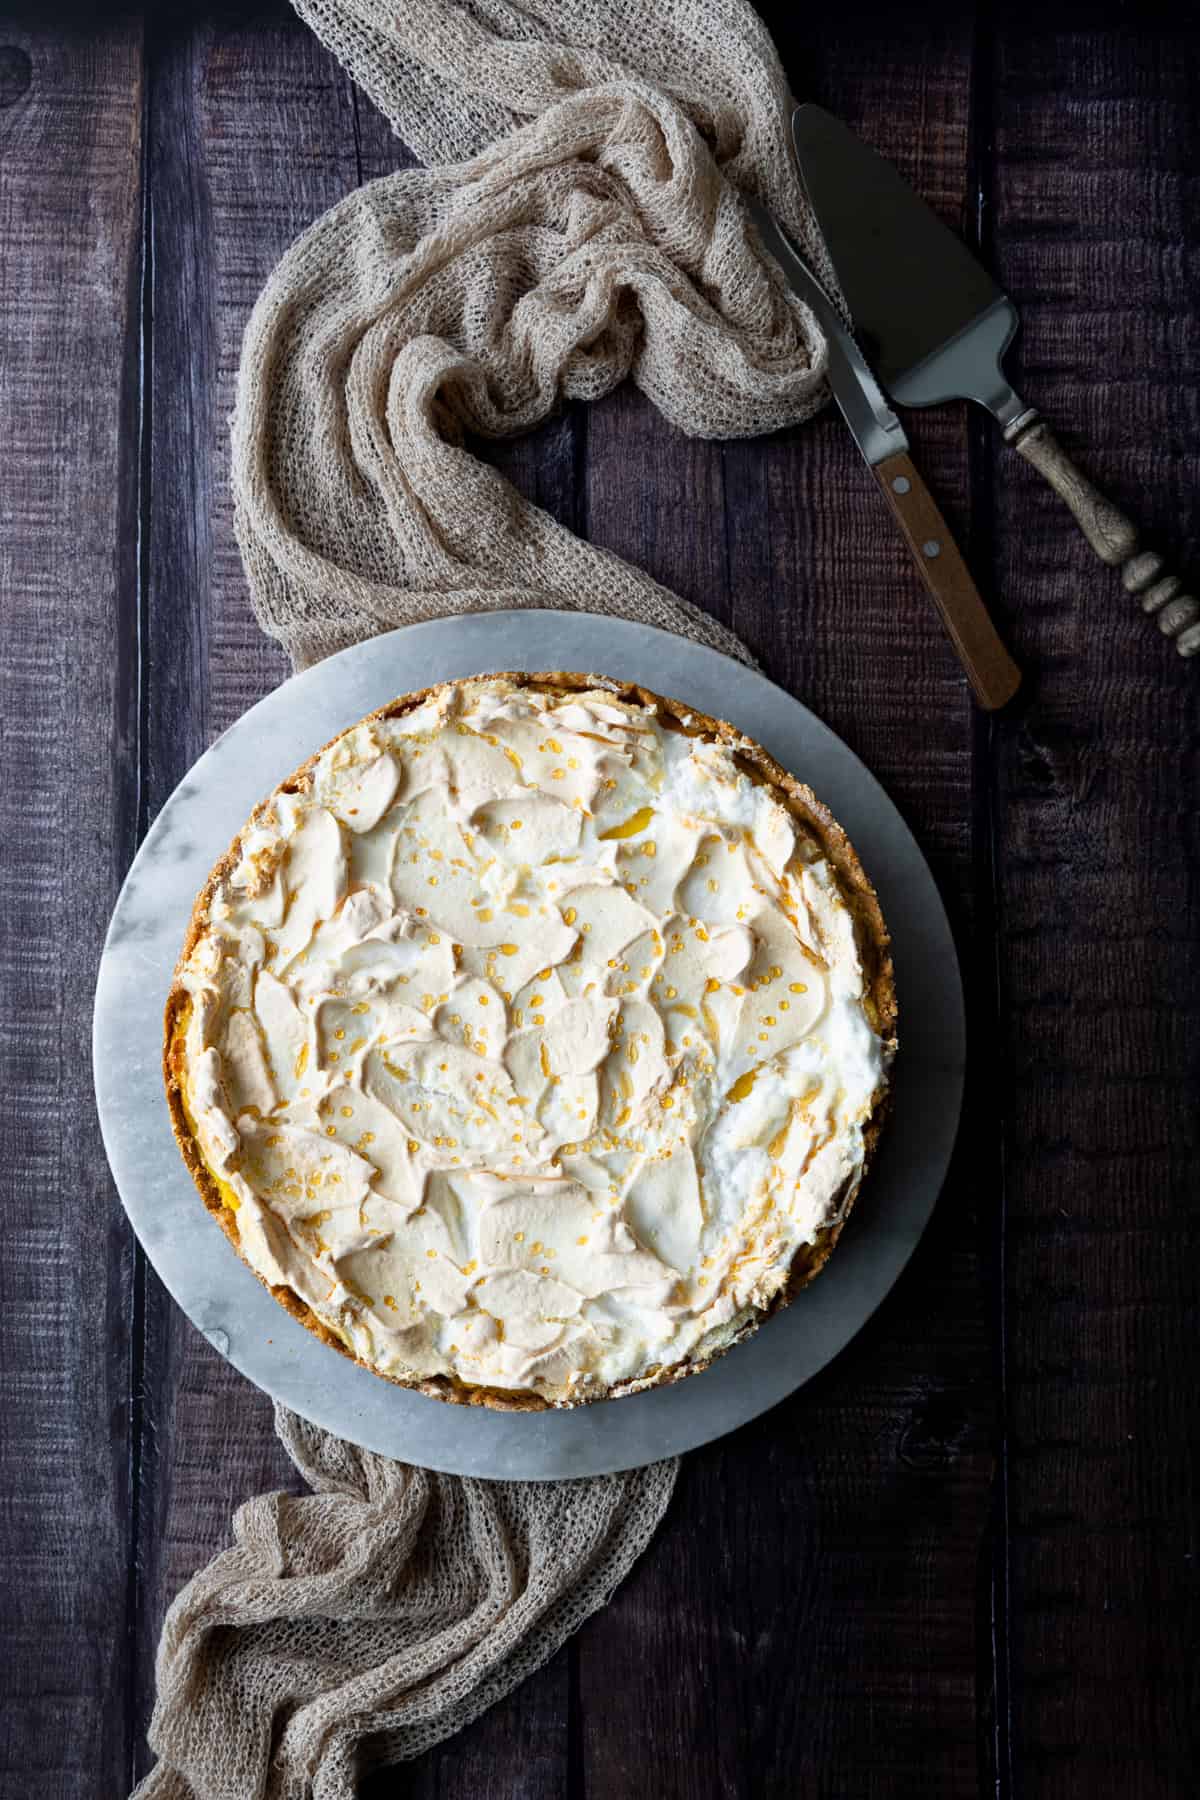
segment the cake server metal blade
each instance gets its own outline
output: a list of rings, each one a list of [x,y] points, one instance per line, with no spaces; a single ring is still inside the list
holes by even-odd
[[[792,128],[802,179],[851,314],[856,336],[890,396],[902,405],[926,406],[957,398],[975,399],[1007,427],[1023,408],[1000,370],[1001,359],[1018,326],[1016,309],[976,259],[909,186],[896,169],[838,120],[816,105],[806,104],[794,110]]]
[[[1099,560],[1120,570],[1122,584],[1184,656],[1200,660],[1200,604],[1157,551],[1142,548],[1136,526],[1078,468],[1036,409],[1023,403],[1003,374],[1002,360],[1019,324],[1015,307],[972,255],[888,163],[834,117],[809,103],[794,110],[791,128],[802,179],[850,311],[856,336],[890,397],[901,406],[927,407],[952,399],[973,400],[988,410],[1002,427],[1005,440],[1037,470],[1068,507]]]

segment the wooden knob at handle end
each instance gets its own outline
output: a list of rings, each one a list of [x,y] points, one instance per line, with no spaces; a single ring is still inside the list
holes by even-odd
[[[1183,658],[1200,654],[1200,601],[1185,593],[1178,577],[1163,574],[1164,560],[1154,552],[1139,550],[1139,535],[1133,523],[1095,488],[1069,457],[1037,413],[1021,415],[1006,437],[1065,501],[1095,553],[1105,564],[1121,567],[1122,583],[1128,593],[1140,596],[1143,611],[1154,617],[1163,635],[1174,640],[1177,651]]]
[[[1141,551],[1129,558],[1122,572],[1122,582],[1127,592],[1139,597],[1142,610],[1154,618],[1164,635],[1174,640],[1180,656],[1190,657],[1200,653],[1200,602],[1183,591],[1183,584],[1178,576],[1163,573],[1163,558],[1153,551]]]

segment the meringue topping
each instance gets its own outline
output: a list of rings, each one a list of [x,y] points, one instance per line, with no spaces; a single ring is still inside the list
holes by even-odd
[[[884,1083],[889,1051],[871,1025],[852,917],[828,861],[771,790],[739,770],[732,747],[681,730],[602,689],[564,695],[493,678],[443,688],[408,712],[355,725],[252,819],[180,977],[189,995],[182,1081],[199,1150],[235,1213],[242,1253],[269,1283],[291,1287],[364,1363],[409,1383],[441,1376],[472,1387],[533,1392],[558,1405],[635,1387],[682,1363],[702,1361],[740,1332],[779,1292],[795,1254],[835,1218],[864,1166],[863,1130]]]

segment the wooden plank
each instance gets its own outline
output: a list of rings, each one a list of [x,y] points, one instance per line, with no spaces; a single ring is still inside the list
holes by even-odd
[[[987,1658],[977,1687],[980,1570],[987,1574],[992,1388],[981,1291],[979,1206],[987,1202],[977,1160],[961,1154],[926,1241],[893,1296],[835,1367],[761,1422],[686,1461],[677,1498],[655,1549],[578,1641],[583,1790],[617,1800],[643,1794],[765,1796],[972,1793],[992,1751],[980,1732],[991,1697]],[[588,535],[635,560],[740,631],[773,677],[799,695],[861,751],[900,803],[930,856],[961,935],[967,935],[973,874],[972,714],[963,679],[866,470],[839,422],[826,418],[764,442],[720,445],[684,442],[632,393],[622,392],[588,414]],[[822,101],[865,132],[957,223],[968,197],[970,28],[936,19],[863,21],[852,8],[822,19],[812,39],[790,14],[770,15],[797,94]],[[915,421],[913,453],[956,528],[969,523],[966,433],[961,411]]]
[[[98,22],[87,36],[67,34],[47,21],[0,26],[0,413],[5,425],[4,528],[0,536],[0,1093],[0,1174],[6,1240],[0,1264],[0,1351],[5,1413],[0,1458],[3,1494],[4,1690],[0,1723],[0,1793],[72,1800],[81,1793],[124,1793],[129,1770],[126,1570],[134,1497],[129,1464],[132,1258],[94,1113],[89,1052],[94,974],[122,866],[132,853],[137,801],[136,532],[141,30],[130,20]]]
[[[151,544],[151,810],[156,809],[207,742],[287,673],[281,656],[257,630],[232,531],[225,424],[232,402],[242,330],[258,291],[278,258],[304,226],[364,179],[412,160],[366,101],[357,101],[339,69],[285,8],[239,30],[166,20],[150,33],[151,178],[155,225],[156,320],[153,432],[155,482]],[[144,1595],[139,1617],[139,1723],[143,1731],[153,1699],[153,1653],[165,1606],[194,1569],[229,1540],[229,1518],[237,1502],[268,1487],[299,1485],[273,1437],[269,1406],[184,1320],[149,1276],[147,1382],[143,1444],[146,1529],[141,1549]],[[528,1800],[560,1793],[566,1764],[567,1665],[565,1653],[472,1728],[405,1771],[413,1797],[506,1794],[518,1768]],[[569,429],[558,421],[539,439],[498,448],[497,459],[550,510],[569,508],[573,466]]]
[[[211,23],[192,9],[155,15],[148,28],[149,178],[153,228],[154,310],[147,656],[148,712],[147,807],[151,817],[208,742],[288,673],[285,657],[258,630],[233,535],[228,473],[228,427],[242,332],[256,295],[276,261],[303,228],[356,183],[353,117],[344,79],[314,38],[283,4],[259,8],[248,21]],[[194,1570],[230,1541],[230,1516],[240,1501],[272,1487],[301,1485],[274,1436],[270,1403],[233,1370],[181,1314],[149,1272],[146,1295],[146,1389],[141,1442],[143,1508],[138,1550],[137,1691],[139,1772],[147,1761],[142,1737],[153,1698],[153,1654],[166,1605]]]
[[[1195,749],[1200,721],[1198,682],[1093,560],[1058,503],[1018,459],[996,451],[996,569],[1036,675],[1027,710],[997,732],[996,858],[1006,1047],[1008,1510],[1012,1525],[1014,1759],[1028,1800],[1161,1799],[1192,1791],[1200,1746],[1194,1667],[1200,1616],[1194,1561],[1200,1430],[1193,1373],[1200,1348],[1200,1236],[1195,1205],[1200,1044],[1200,889],[1197,885]],[[1194,546],[1200,523],[1200,308],[1193,272],[1200,240],[1193,38],[1146,13],[1134,39],[1121,24],[1053,31],[1033,8],[1003,14],[995,76],[995,219],[1002,276],[1023,311],[1014,378],[1084,464],[1175,558]]]
[[[522,1800],[562,1800],[569,1786],[570,1652],[565,1646],[551,1662],[467,1729],[404,1769],[405,1794],[422,1800],[506,1800],[519,1791]],[[578,440],[583,427],[581,410],[573,408],[527,436],[508,440],[473,441],[472,450],[502,471],[527,496],[573,530],[579,528]],[[366,97],[352,91],[355,108],[361,179],[367,182],[412,164],[414,160]],[[363,1799],[391,1797],[395,1790],[396,1774],[381,1772],[365,1789]]]

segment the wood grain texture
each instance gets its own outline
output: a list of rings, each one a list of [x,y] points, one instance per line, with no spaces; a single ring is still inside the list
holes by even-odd
[[[931,1230],[906,1277],[872,1323],[830,1370],[763,1421],[686,1461],[676,1499],[654,1550],[578,1640],[582,1792],[619,1800],[650,1794],[689,1800],[770,1800],[797,1795],[964,1794],[974,1792],[991,1674],[977,1687],[978,1585],[988,1568],[992,1401],[979,1254],[978,1180],[960,1157]],[[587,535],[633,559],[738,630],[768,670],[859,747],[917,825],[963,932],[971,879],[972,707],[964,678],[871,478],[839,420],[830,417],[766,441],[717,445],[684,441],[632,392],[622,390],[587,415]],[[966,198],[970,37],[951,17],[902,28],[850,10],[808,39],[783,12],[771,17],[798,96],[815,98],[860,125],[954,216]],[[966,542],[967,449],[961,411],[921,421],[917,460]]]
[[[1006,1026],[1007,1407],[1015,1770],[1028,1800],[1168,1800],[1194,1791],[1200,1744],[1195,1649],[1200,1633],[1195,1537],[1200,1441],[1194,1370],[1200,1353],[1200,1252],[1196,1173],[1200,1076],[1200,916],[1196,784],[1200,713],[1196,682],[1096,567],[1034,475],[996,450],[996,578],[1019,615],[1027,658],[1037,671],[1025,717],[997,727],[996,837],[1001,988]],[[1200,520],[1200,310],[1193,274],[1200,238],[1196,180],[1200,140],[1195,37],[1144,16],[1136,36],[1095,24],[1055,31],[1033,9],[1006,13],[994,67],[995,231],[1001,275],[1023,312],[1017,386],[1160,544],[1195,544]]]
[[[132,1260],[90,1099],[90,1009],[95,970],[121,870],[133,850],[137,781],[137,680],[130,654],[138,593],[129,502],[137,483],[136,392],[141,33],[135,21],[69,33],[43,22],[0,22],[0,408],[5,427],[4,520],[0,538],[0,1172],[5,1233],[0,1279],[3,1679],[0,1683],[0,1793],[8,1800],[124,1792],[129,1766],[128,1560],[134,1492],[128,1453]]]
[[[507,1800],[517,1791],[523,1800],[562,1800],[571,1790],[573,1743],[571,1691],[573,1652],[569,1644],[517,1690],[456,1737],[405,1768],[402,1778],[406,1800]],[[530,435],[506,440],[472,440],[472,451],[496,467],[528,497],[572,530],[581,530],[579,462],[585,411],[571,408]],[[355,113],[360,178],[366,182],[413,164],[413,158],[368,100],[351,89]],[[364,1786],[364,1800],[391,1800],[398,1782],[395,1772],[381,1772]]]
[[[211,739],[288,673],[282,655],[264,639],[254,620],[233,533],[227,435],[242,333],[254,301],[273,265],[302,229],[362,180],[408,165],[412,159],[310,35],[283,6],[263,9],[244,27],[186,15],[158,26],[149,39],[156,288],[153,432],[155,484],[150,535],[152,813]],[[232,1370],[180,1314],[148,1274],[145,1426],[140,1443],[146,1498],[139,1633],[139,1742],[153,1701],[153,1653],[167,1604],[193,1570],[229,1541],[231,1512],[241,1500],[268,1487],[299,1485],[273,1434],[269,1403]],[[561,1794],[567,1765],[568,1660],[565,1652],[473,1727],[405,1772],[412,1798],[505,1797],[518,1767],[528,1800]],[[569,426],[558,420],[536,438],[490,448],[503,467],[551,511],[569,510],[575,474]],[[372,1786],[387,1790],[394,1777],[380,1776]]]
[[[686,442],[629,389],[510,443],[477,448],[566,525],[632,559],[739,630],[768,670],[846,736],[896,797],[933,863],[963,954],[975,1048],[963,1137],[941,1206],[917,1257],[873,1322],[817,1382],[727,1442],[690,1456],[661,1535],[609,1607],[528,1684],[451,1743],[363,1792],[446,1800],[771,1800],[996,1794],[1007,1800],[1169,1800],[1193,1792],[1200,1756],[1198,1576],[1200,1273],[1196,1194],[1200,1081],[1200,700],[1191,674],[1089,553],[1034,473],[954,407],[906,418],[915,456],[1029,682],[1011,714],[984,725],[869,476],[835,417],[752,444]],[[351,188],[408,157],[282,0],[242,8],[184,0],[138,20],[101,9],[0,25],[0,413],[8,427],[0,556],[0,1175],[8,1234],[0,1271],[5,1625],[0,1777],[2,1800],[124,1793],[152,1696],[152,1658],[165,1605],[194,1568],[226,1543],[239,1500],[294,1479],[257,1395],[167,1300],[133,1248],[104,1169],[87,1068],[91,989],[104,924],[137,835],[206,743],[287,672],[254,623],[232,532],[226,429],[243,325],[264,278],[298,231]],[[850,0],[818,21],[766,7],[798,95],[828,105],[890,156],[950,223],[986,234],[1025,321],[1012,376],[1099,483],[1186,575],[1200,525],[1199,22],[1054,0],[964,22],[950,0],[907,16]]]
[[[151,818],[207,743],[289,672],[283,654],[257,629],[234,539],[228,476],[228,428],[242,332],[251,307],[272,266],[301,230],[356,182],[352,111],[344,78],[310,34],[282,4],[239,19],[188,6],[151,19],[147,37],[149,219],[152,233],[153,304],[148,428],[151,472],[147,532],[147,814]],[[137,1446],[143,1501],[138,1544],[137,1721],[140,1773],[149,1762],[142,1737],[153,1699],[153,1655],[166,1606],[193,1571],[231,1541],[231,1513],[242,1500],[269,1488],[302,1486],[273,1434],[271,1403],[234,1371],[145,1272],[145,1398]]]

